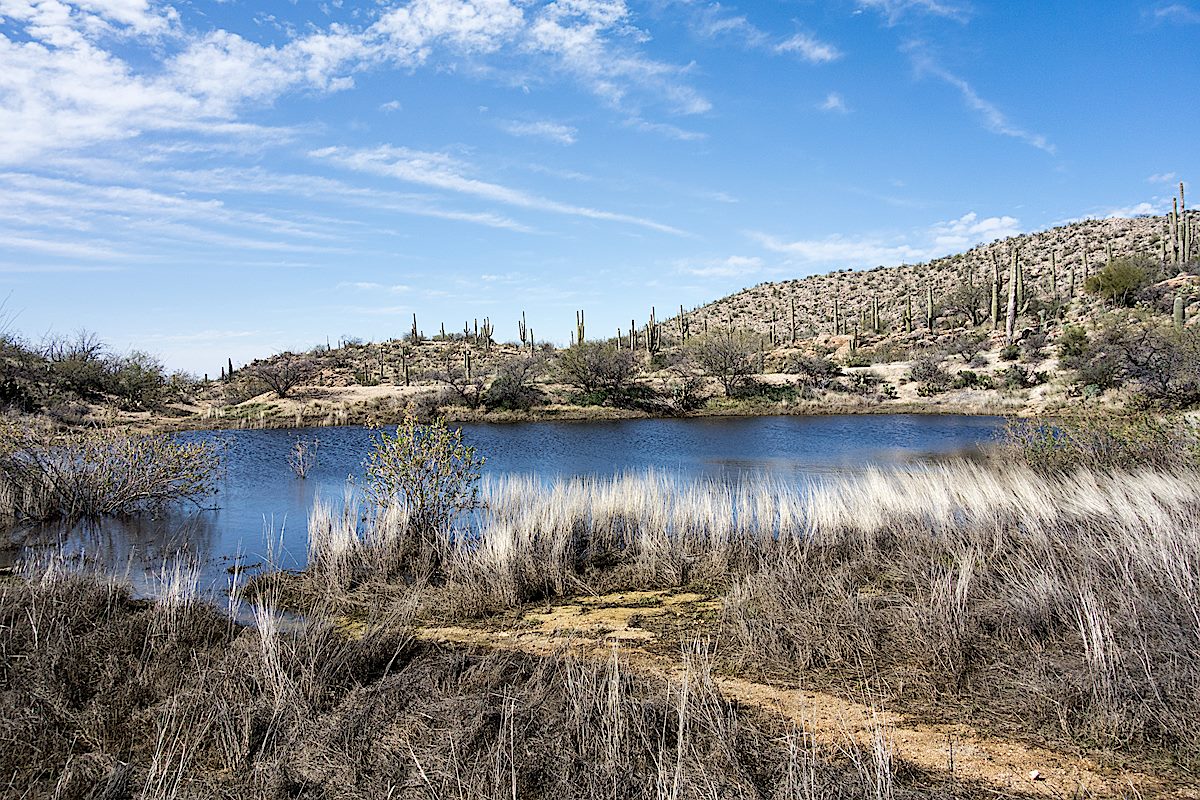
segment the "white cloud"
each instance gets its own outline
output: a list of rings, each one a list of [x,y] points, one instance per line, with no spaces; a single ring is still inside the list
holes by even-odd
[[[1170,184],[1178,181],[1177,173],[1169,172],[1168,173],[1154,174],[1150,176],[1146,179],[1148,183],[1157,183]]]
[[[1131,206],[1114,208],[1109,210],[1102,215],[1107,219],[1120,218],[1130,218],[1140,216],[1154,215],[1162,213],[1165,209],[1166,203],[1156,205],[1150,202],[1141,202]]]
[[[781,53],[795,53],[810,63],[817,64],[832,62],[842,57],[842,53],[833,45],[823,42],[806,33],[800,32],[781,43],[775,46],[775,51]]]
[[[392,100],[379,105],[379,110],[389,113],[402,110],[402,104],[397,100]]]
[[[349,289],[360,291],[383,292],[394,294],[404,294],[412,291],[412,287],[405,284],[395,284],[389,285],[376,282],[362,281],[355,281],[351,282],[339,282],[335,288],[340,290]]]
[[[845,102],[844,98],[837,92],[829,92],[824,101],[818,105],[818,109],[823,111],[841,114],[849,113],[849,109]]]
[[[742,277],[762,272],[763,267],[763,260],[758,257],[752,257],[734,255],[721,259],[681,260],[675,262],[676,271],[700,277],[713,278]]]
[[[968,248],[979,243],[1016,236],[1022,233],[1019,222],[1016,218],[1009,216],[979,218],[975,212],[970,212],[957,219],[935,223],[931,228],[933,236],[933,250],[939,253],[949,252]]]
[[[707,138],[707,134],[702,132],[689,130],[667,123],[649,121],[635,117],[626,120],[623,124],[628,127],[641,132],[652,133],[680,141],[700,141]]]
[[[980,218],[974,211],[955,219],[936,222],[925,229],[902,235],[831,236],[818,239],[789,240],[762,232],[748,232],[749,237],[766,249],[786,256],[795,263],[817,267],[871,267],[923,262],[938,257],[964,251],[975,245],[1020,234],[1022,230],[1017,219],[1010,216]]]
[[[997,106],[981,97],[967,81],[943,68],[925,51],[919,42],[908,46],[908,50],[918,74],[932,75],[958,90],[967,106],[979,115],[985,128],[993,133],[1017,139],[1031,146],[1053,155],[1057,152],[1055,146],[1043,135],[1025,130],[1011,122],[1008,118]]]
[[[649,59],[624,45],[628,41],[639,42],[647,38],[632,25],[631,15],[623,0],[557,0],[542,8],[530,23],[522,44],[523,49],[529,52],[550,56],[561,70],[573,76],[614,107],[629,109],[633,91],[649,92],[666,100],[677,113],[700,114],[711,110],[711,103],[693,88],[681,80],[688,68]]]
[[[1200,12],[1183,3],[1173,3],[1155,8],[1151,15],[1157,21],[1184,24],[1200,24]]]
[[[566,145],[575,144],[578,131],[574,127],[548,121],[534,121],[530,122],[508,121],[501,124],[502,129],[514,136],[544,139],[559,144]]]
[[[185,30],[173,9],[143,0],[83,0],[71,6],[57,0],[28,1],[4,0],[0,12],[11,31],[0,35],[0,163],[27,164],[50,151],[72,151],[96,143],[131,139],[149,132],[200,132],[228,137],[257,137],[268,132],[238,120],[244,110],[271,104],[289,92],[338,92],[352,87],[357,73],[382,68],[416,68],[436,58],[483,58],[502,51],[507,59],[532,60],[531,74],[561,74],[576,80],[609,104],[637,114],[644,103],[664,104],[682,114],[707,112],[712,105],[686,81],[691,65],[673,65],[647,58],[639,49],[646,37],[634,27],[623,1],[558,0],[535,10],[518,0],[417,0],[383,13],[375,22],[357,27],[337,24],[300,33],[288,32],[278,45],[260,43],[220,28],[201,33]],[[122,40],[120,55],[111,45],[115,36]]]
[[[648,219],[563,203],[491,182],[466,176],[467,166],[447,154],[409,149],[402,147],[383,146],[378,148],[357,150],[337,147],[319,149],[309,152],[312,157],[326,159],[349,169],[382,175],[413,183],[518,207],[598,220],[631,224],[660,232],[683,235],[680,230]]]
[[[755,232],[750,234],[752,239],[768,250],[786,255],[797,262],[814,265],[871,266],[923,260],[926,251],[904,244],[889,243],[877,238],[832,236],[818,239],[788,241],[772,235]]]
[[[964,3],[943,2],[943,0],[858,0],[858,7],[878,11],[886,17],[889,24],[895,24],[911,12],[946,18],[965,23],[970,17],[969,7]]]

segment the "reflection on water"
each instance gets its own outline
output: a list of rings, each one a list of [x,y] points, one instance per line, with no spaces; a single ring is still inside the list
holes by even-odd
[[[486,474],[529,474],[545,479],[654,470],[670,472],[685,478],[735,482],[758,477],[800,482],[867,468],[974,455],[1002,425],[1000,418],[914,415],[718,418],[463,426],[465,440],[487,457]],[[7,558],[44,559],[57,552],[125,576],[146,593],[152,593],[166,562],[181,555],[199,565],[201,590],[217,594],[227,588],[234,563],[249,567],[270,562],[289,569],[304,566],[307,515],[315,497],[339,499],[349,477],[359,477],[374,434],[367,428],[351,427],[288,431],[189,432],[187,438],[222,437],[226,442],[226,471],[212,510],[182,509],[156,517],[31,528],[11,532],[17,546]],[[294,478],[287,465],[287,455],[296,437],[319,438],[318,462],[306,481]]]

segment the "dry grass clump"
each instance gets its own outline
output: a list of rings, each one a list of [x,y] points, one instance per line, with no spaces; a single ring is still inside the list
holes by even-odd
[[[177,593],[170,602],[138,602],[116,584],[60,571],[30,582],[0,586],[0,740],[0,785],[9,796],[117,798],[574,798],[824,798],[945,796],[945,779],[898,769],[881,743],[878,753],[848,743],[841,751],[817,748],[803,733],[731,706],[716,690],[703,648],[685,654],[686,676],[676,680],[638,676],[615,654],[608,661],[510,654],[480,655],[413,642],[403,617],[374,620],[353,636],[322,619],[292,626],[266,605],[255,606],[256,628],[240,628],[218,613]],[[978,796],[970,785],[957,784],[959,796]]]
[[[777,548],[777,556],[734,578],[725,608],[724,631],[743,668],[776,675],[879,680],[910,701],[932,702],[953,713],[968,712],[1091,747],[1155,754],[1193,765],[1200,759],[1200,690],[1200,490],[1196,473],[1076,471],[1048,478],[1023,469],[998,472],[961,466],[918,473],[881,473],[837,482],[813,494],[809,536]]]

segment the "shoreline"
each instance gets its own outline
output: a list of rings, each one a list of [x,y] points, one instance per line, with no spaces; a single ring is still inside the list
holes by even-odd
[[[926,403],[907,401],[886,401],[879,403],[828,403],[817,401],[756,403],[735,401],[680,414],[658,413],[642,410],[600,406],[552,405],[525,412],[473,410],[456,406],[447,407],[438,416],[449,424],[474,424],[501,425],[549,422],[569,422],[580,423],[664,419],[684,420],[729,417],[764,417],[904,415],[993,417],[1028,417],[1040,413],[1028,403],[1008,406],[992,402],[950,403]],[[407,405],[389,413],[364,413],[365,409],[348,408],[342,418],[329,421],[328,416],[318,419],[306,415],[278,414],[273,416],[201,417],[195,415],[186,418],[152,417],[128,422],[158,432],[174,432],[258,429],[293,430],[312,428],[370,426],[390,426],[402,422]]]

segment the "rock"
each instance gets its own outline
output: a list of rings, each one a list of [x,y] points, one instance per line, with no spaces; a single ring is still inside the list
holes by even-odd
[[[1030,780],[1035,782],[1040,781],[1044,781],[1045,777],[1040,771],[1035,769],[1030,772],[1029,775]]]

